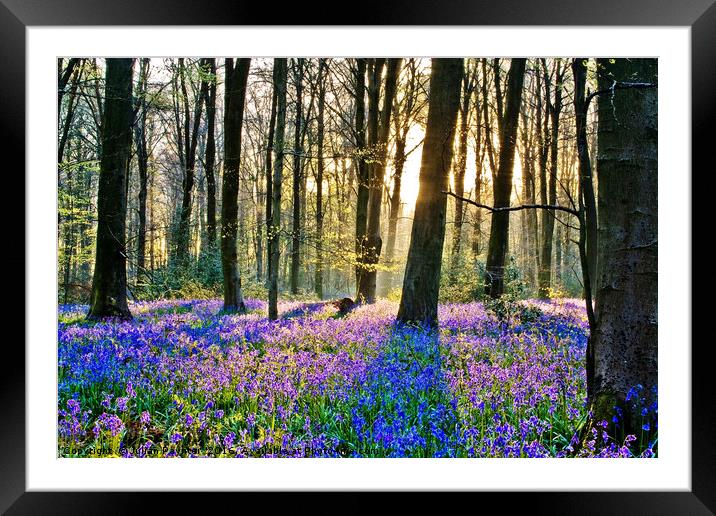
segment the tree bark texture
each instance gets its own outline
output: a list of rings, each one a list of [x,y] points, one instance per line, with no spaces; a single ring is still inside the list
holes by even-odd
[[[125,240],[127,200],[126,187],[132,137],[133,102],[132,97],[132,82],[134,59],[108,58],[106,62],[105,102],[102,124],[103,128],[98,196],[98,217],[95,262],[89,314],[90,319],[113,317],[132,319],[127,303],[126,247]]]
[[[494,200],[493,205],[497,208],[510,206],[510,202],[518,120],[521,101],[526,59],[522,58],[514,58],[511,63],[508,79],[504,120],[502,126],[499,165],[494,186]],[[509,233],[509,211],[494,211],[492,217],[485,276],[485,293],[492,298],[499,298],[504,292],[504,273]]]
[[[448,189],[456,122],[460,99],[460,87],[463,71],[463,59],[435,58],[432,62],[430,85],[428,119],[421,161],[419,193],[417,198],[401,298],[398,314],[398,321],[419,323],[429,326],[436,325],[447,203],[447,197],[443,192]]]
[[[245,306],[241,288],[241,279],[238,266],[237,251],[239,171],[241,155],[241,138],[246,87],[251,59],[246,58],[238,59],[235,64],[233,58],[226,58],[225,63],[224,140],[224,171],[222,185],[221,234],[221,256],[224,292],[224,312],[245,312]]]

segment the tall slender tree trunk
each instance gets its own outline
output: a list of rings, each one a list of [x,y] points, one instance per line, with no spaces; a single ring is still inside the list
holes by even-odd
[[[77,91],[79,83],[79,74],[80,68],[76,67],[72,76],[72,80],[69,95],[69,99],[66,116],[63,121],[60,139],[58,146],[58,164],[62,163],[64,159],[65,150],[76,107]],[[61,101],[62,96],[61,94],[60,99]],[[65,86],[62,86],[63,90]]]
[[[67,66],[63,71],[63,60],[61,57],[58,61],[58,119],[59,121],[63,97],[65,92],[66,86],[70,79],[80,67],[83,59],[75,58],[68,59]]]
[[[214,58],[207,58],[204,65],[211,76],[205,97],[207,120],[207,132],[205,154],[205,173],[207,185],[207,232],[210,249],[214,248],[216,244],[216,190],[215,167],[216,146],[215,139],[216,100],[217,82],[217,77],[216,62]]]
[[[499,166],[494,187],[494,199],[493,206],[498,207],[506,207],[510,205],[517,127],[522,94],[526,58],[512,58],[508,79],[506,104],[504,119],[502,125]],[[485,275],[485,293],[493,298],[499,298],[504,292],[504,273],[509,233],[509,212],[504,211],[492,212],[492,219]]]
[[[277,102],[275,142],[275,162],[273,167],[271,223],[268,240],[270,264],[268,298],[268,318],[275,321],[278,317],[278,279],[280,252],[281,189],[282,185],[286,112],[287,58],[275,58],[274,62],[273,79]]]
[[[458,134],[458,151],[456,165],[454,168],[454,189],[457,196],[455,200],[454,222],[452,240],[450,270],[450,280],[453,284],[457,279],[457,271],[459,264],[459,258],[463,223],[464,205],[462,198],[464,195],[464,183],[467,160],[467,145],[469,130],[469,113],[471,93],[471,78],[468,73],[463,77],[462,102],[460,109],[460,130]]]
[[[594,296],[597,284],[598,250],[597,246],[598,238],[598,219],[587,136],[586,128],[587,118],[587,106],[585,98],[586,80],[586,60],[575,58],[572,64],[575,85],[574,91],[575,120],[577,145],[579,184],[578,191],[579,205],[583,220],[580,226],[580,242],[579,246],[583,280],[583,293],[591,330],[596,326],[594,310]],[[588,399],[593,399],[594,393],[595,364],[594,345],[594,333],[590,331],[586,349],[586,359],[587,393]]]
[[[135,123],[135,145],[137,156],[137,165],[139,176],[138,211],[137,254],[137,280],[140,274],[144,274],[146,249],[146,222],[148,170],[148,154],[146,133],[147,107],[146,97],[148,88],[149,58],[141,58],[139,80],[137,86],[138,93],[137,98],[138,117]]]
[[[642,397],[647,408],[656,401],[658,324],[657,311],[658,283],[657,277],[658,225],[658,169],[657,164],[658,132],[657,89],[615,91],[598,97],[598,145],[597,160],[598,184],[599,249],[593,335],[594,371],[590,401],[595,421],[606,420],[611,423],[615,405],[624,413],[620,428],[625,434],[641,432],[643,423],[654,426],[656,415],[652,409],[644,417],[636,400]],[[598,59],[598,90],[610,89],[616,81],[657,82],[657,59],[632,59]],[[637,389],[636,399],[629,399],[630,389]]]
[[[355,126],[357,174],[356,225],[355,242],[356,264],[356,293],[363,273],[361,261],[363,255],[366,236],[367,218],[369,191],[368,187],[369,179],[369,168],[366,158],[365,98],[366,86],[365,82],[368,60],[361,58],[356,60],[356,69],[355,80],[356,84],[355,101]]]
[[[105,102],[102,124],[102,147],[100,159],[100,172],[97,214],[98,218],[95,263],[90,306],[88,318],[117,317],[123,319],[132,319],[127,303],[127,292],[125,226],[127,206],[126,186],[132,137],[132,124],[133,112],[132,91],[133,59],[107,58],[106,63]]]
[[[316,193],[316,264],[314,282],[314,290],[319,299],[323,299],[323,220],[324,216],[323,207],[324,151],[324,121],[325,99],[325,87],[324,76],[326,65],[325,59],[319,59],[318,86],[318,102],[317,125],[317,150]]]
[[[200,93],[196,99],[192,124],[190,113],[188,93],[186,83],[186,69],[183,58],[178,58],[182,102],[184,114],[183,148],[186,153],[184,160],[184,176],[182,184],[182,198],[178,228],[177,253],[177,264],[182,268],[188,267],[191,239],[190,228],[192,213],[192,196],[194,181],[196,153],[202,109],[202,102],[208,88],[208,84],[202,80]]]
[[[597,211],[587,135],[587,113],[585,103],[586,77],[586,60],[582,58],[575,58],[572,63],[575,84],[574,99],[576,127],[577,150],[579,165],[578,169],[580,189],[585,211],[586,229],[586,244],[588,271],[591,285],[595,285],[597,266],[597,242],[598,234]]]
[[[407,61],[407,82],[404,88],[403,95],[402,110],[398,104],[397,95],[393,116],[395,135],[395,145],[393,183],[392,191],[389,198],[388,230],[385,253],[385,263],[390,269],[385,275],[385,279],[382,290],[383,295],[387,295],[394,286],[398,275],[396,270],[395,251],[399,215],[401,210],[401,192],[404,167],[407,157],[406,152],[407,138],[416,103],[418,80],[416,62],[412,59]]]
[[[550,163],[548,187],[548,204],[555,205],[557,200],[556,190],[558,170],[559,118],[562,106],[562,80],[563,72],[560,68],[561,64],[557,61],[555,75],[554,102],[551,102],[549,80],[545,66],[545,89],[548,115],[551,121],[551,133],[549,139],[549,147]],[[555,210],[543,210],[543,220],[539,277],[539,287],[538,294],[540,298],[545,299],[551,297],[552,277],[552,259],[555,219]]]
[[[302,152],[301,137],[303,120],[302,119],[304,58],[297,58],[294,76],[296,93],[295,110],[295,123],[293,165],[293,207],[292,230],[291,265],[290,276],[290,290],[292,294],[298,294],[298,286],[300,263],[301,215]]]
[[[387,155],[387,148],[390,131],[390,121],[394,98],[396,93],[398,76],[402,62],[401,58],[392,58],[387,60],[387,67],[384,100],[384,104],[377,127],[369,122],[369,128],[377,130],[372,141],[376,154],[375,161],[371,166],[366,246],[363,264],[366,270],[361,276],[357,297],[367,303],[373,303],[376,297],[377,277],[377,266],[382,248],[382,241],[380,227],[381,214]],[[377,107],[380,89],[379,85],[382,66],[378,66],[380,59],[376,59],[373,76],[373,90],[371,90],[371,107],[370,114],[371,120],[377,113]]]
[[[482,203],[483,177],[484,145],[482,145],[483,134],[480,116],[479,101],[477,97],[477,88],[475,88],[476,102],[476,129],[474,141],[475,145],[475,169],[476,173],[475,180],[475,199],[477,203]],[[482,209],[475,209],[475,215],[472,240],[472,246],[473,259],[476,260],[482,249]],[[477,68],[474,73],[477,74]]]
[[[273,175],[272,166],[273,160],[275,125],[276,121],[277,97],[276,86],[274,82],[273,87],[271,109],[269,128],[265,158],[266,174],[265,178],[266,182],[265,208],[266,212],[265,218],[266,224],[267,257],[266,264],[266,287],[268,288],[271,275],[271,249],[270,245],[272,222]]]
[[[442,255],[444,241],[447,199],[444,193],[448,188],[457,114],[460,102],[460,87],[463,71],[463,59],[433,58],[430,82],[428,118],[421,162],[419,191],[416,204],[401,298],[397,319],[401,322],[416,322],[431,326],[436,325]]]
[[[523,202],[530,204],[535,204],[535,188],[533,159],[533,132],[530,123],[533,113],[532,111],[523,110],[523,153],[522,180]],[[536,273],[535,265],[537,262],[534,255],[538,253],[536,236],[537,228],[537,215],[535,210],[522,210],[524,224],[523,227],[525,259],[524,262],[524,276],[528,281],[530,286],[535,286]]]
[[[389,214],[388,234],[387,238],[385,258],[388,263],[392,262],[394,257],[398,218],[401,200],[400,192],[402,185],[402,178],[405,161],[406,161],[405,150],[406,143],[405,138],[396,138],[395,165],[393,187],[389,200],[390,209]]]
[[[246,309],[241,288],[241,280],[237,259],[238,199],[241,152],[241,138],[246,89],[251,59],[246,58],[238,59],[235,64],[233,58],[226,58],[225,63],[224,139],[224,171],[222,183],[221,244],[221,256],[224,292],[224,311],[244,313]]]
[[[494,182],[497,172],[497,160],[494,149],[492,125],[489,113],[490,100],[488,90],[487,59],[481,59],[482,69],[482,116],[486,134],[485,139],[486,155],[487,153],[491,176]],[[497,98],[501,98],[500,94]]]

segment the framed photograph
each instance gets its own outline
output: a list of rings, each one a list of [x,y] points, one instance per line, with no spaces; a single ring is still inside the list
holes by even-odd
[[[24,259],[25,281],[25,348],[7,346],[3,388],[5,423],[0,508],[10,514],[134,511],[153,497],[181,509],[187,500],[166,492],[221,491],[223,495],[203,504],[220,508],[229,493],[307,491],[460,491],[512,500],[539,513],[712,514],[716,510],[711,369],[705,348],[692,342],[692,170],[712,168],[706,159],[713,142],[716,9],[710,0],[664,5],[658,2],[477,2],[362,4],[350,20],[328,19],[333,6],[272,8],[226,2],[32,2],[0,0],[2,142],[25,174],[15,191],[25,191]],[[603,348],[609,312],[629,331],[659,345]],[[13,249],[10,275],[19,277],[21,251]],[[600,275],[589,273],[593,249],[599,249]],[[611,259],[628,245],[628,260]],[[591,169],[600,178],[596,192],[591,185]],[[637,296],[608,296],[633,288]]]

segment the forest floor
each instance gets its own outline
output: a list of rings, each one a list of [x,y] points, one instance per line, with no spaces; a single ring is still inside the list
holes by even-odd
[[[60,305],[58,317],[58,409],[59,455],[66,457],[248,457],[489,457],[654,456],[655,432],[613,440],[597,427],[577,452],[578,433],[587,419],[584,362],[588,328],[583,304],[580,300],[528,301],[496,309],[479,303],[440,305],[438,332],[394,325],[398,304],[386,301],[357,308],[342,318],[332,304],[281,302],[279,321],[267,321],[265,302],[249,299],[247,315],[221,314],[221,300],[165,300],[130,304],[134,322],[85,322],[86,305]]]

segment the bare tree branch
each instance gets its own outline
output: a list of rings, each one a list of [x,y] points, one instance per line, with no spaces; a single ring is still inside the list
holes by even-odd
[[[573,209],[561,206],[542,204],[525,204],[517,206],[499,207],[493,207],[478,203],[468,198],[456,195],[456,194],[450,191],[442,191],[442,193],[448,195],[479,208],[485,209],[491,212],[495,212],[518,211],[526,209],[542,209],[562,211],[573,215],[579,217],[579,212]]]

